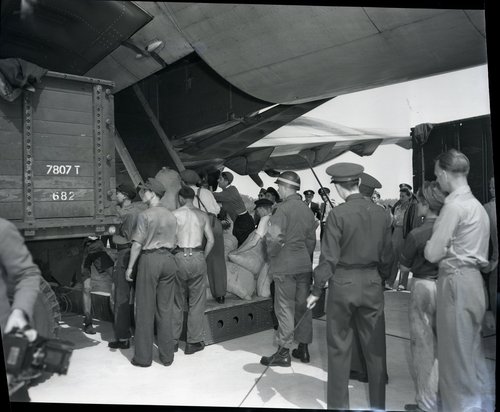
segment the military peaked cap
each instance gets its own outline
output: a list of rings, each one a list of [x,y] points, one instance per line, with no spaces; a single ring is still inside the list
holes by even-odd
[[[313,195],[316,193],[312,190],[307,190],[302,193],[306,196],[309,195]]]
[[[400,191],[403,190],[407,190],[412,191],[412,186],[408,184],[404,183],[401,183],[399,186]]]
[[[254,202],[256,208],[259,207],[271,207],[273,206],[273,202],[271,200],[264,198],[263,199],[259,199]]]
[[[330,166],[326,169],[326,173],[331,176],[331,183],[344,183],[354,181],[360,178],[364,170],[363,166],[353,163],[344,162],[342,163],[338,163]]]

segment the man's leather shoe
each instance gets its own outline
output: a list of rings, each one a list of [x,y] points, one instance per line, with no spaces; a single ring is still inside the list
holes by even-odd
[[[404,409],[405,411],[420,412],[426,412],[420,408],[419,408],[417,404],[405,404]]]
[[[300,359],[301,362],[305,363],[309,363],[310,361],[310,356],[308,350],[308,345],[303,343],[299,343],[298,348],[293,350],[291,355],[295,358]]]
[[[130,343],[129,340],[116,340],[118,341],[113,341],[108,343],[108,347],[112,349],[127,349],[130,347]]]
[[[138,367],[150,367],[151,365],[152,364],[147,364],[149,365],[139,363],[133,358],[132,357],[131,364]]]
[[[87,334],[96,334],[96,332],[92,324],[84,324],[83,328],[83,332]]]
[[[268,357],[262,357],[260,361],[261,364],[267,366],[274,366],[291,367],[291,359],[289,349],[280,347],[279,346],[276,353]]]
[[[218,297],[215,299],[217,303],[222,304],[226,303],[225,302],[225,297],[223,296],[219,296],[221,297]]]
[[[205,346],[203,342],[199,342],[195,343],[186,343],[185,351],[184,352],[186,355],[193,354],[204,349],[204,345]]]

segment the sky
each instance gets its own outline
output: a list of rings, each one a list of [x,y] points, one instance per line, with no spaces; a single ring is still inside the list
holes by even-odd
[[[490,113],[487,64],[472,68],[383,87],[376,88],[337,97],[307,113],[306,116],[329,121],[353,128],[377,128],[407,130],[409,135],[411,128],[421,123],[440,123],[488,114]],[[401,182],[412,184],[412,151],[392,144],[379,146],[371,156],[360,157],[350,151],[329,162],[314,169],[323,186],[331,187],[333,199],[340,200],[325,171],[329,165],[340,162],[354,162],[362,165],[366,172],[377,178],[382,184],[380,191],[382,198],[397,198],[399,194],[398,186]],[[233,184],[242,193],[257,199],[259,188],[248,176],[243,176],[233,173],[235,177]],[[319,186],[310,169],[297,172],[301,178],[301,193],[308,188],[317,192]],[[264,187],[273,186],[276,179],[271,178],[262,171],[259,175],[264,183]],[[314,201],[321,201],[316,193]]]

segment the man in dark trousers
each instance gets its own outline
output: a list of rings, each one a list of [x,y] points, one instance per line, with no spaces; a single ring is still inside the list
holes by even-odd
[[[313,308],[318,301],[327,280],[330,286],[327,301],[327,330],[328,362],[327,407],[333,409],[349,409],[349,395],[348,384],[350,371],[352,338],[353,338],[352,321],[356,324],[359,334],[361,346],[366,359],[369,387],[370,406],[374,409],[385,409],[384,326],[384,301],[381,274],[388,274],[392,263],[390,225],[385,211],[359,193],[359,184],[363,166],[351,163],[338,163],[327,168],[327,173],[331,176],[340,197],[346,201],[332,210],[328,217],[321,246],[321,252],[319,264],[314,271],[314,284],[311,295],[307,299],[308,308]]]
[[[225,297],[227,290],[227,271],[224,252],[224,239],[222,226],[220,220],[216,218],[220,212],[221,208],[215,199],[213,194],[210,190],[200,186],[201,179],[196,171],[189,169],[184,169],[180,174],[183,183],[191,188],[195,193],[195,197],[192,204],[199,209],[214,216],[211,219],[214,238],[214,244],[206,260],[209,284],[212,296],[218,303],[223,304],[225,301]]]
[[[222,208],[226,210],[234,223],[233,234],[238,239],[238,248],[246,240],[249,235],[255,228],[255,224],[252,218],[248,212],[237,188],[231,185],[234,178],[233,174],[229,172],[222,172],[218,180],[218,184],[222,191],[213,193],[216,200],[222,204]]]
[[[310,356],[308,350],[308,344],[312,342],[312,312],[306,310],[306,300],[311,286],[312,266],[311,258],[316,242],[314,216],[297,193],[300,188],[300,178],[294,171],[285,171],[277,178],[278,190],[282,201],[277,207],[269,222],[269,226],[265,237],[269,264],[269,274],[273,277],[275,286],[275,297],[274,308],[279,324],[277,333],[278,349],[274,355],[261,357],[261,364],[272,366],[291,366],[291,359],[289,349],[295,339],[300,346],[292,352],[292,356],[305,363],[310,362]],[[302,320],[293,334],[292,333],[299,320]]]
[[[133,231],[134,231],[139,213],[147,208],[142,202],[131,202],[136,196],[136,190],[131,186],[127,184],[121,184],[116,189],[117,213],[121,220],[121,223],[112,239],[117,252],[113,272],[114,300],[113,298],[114,314],[114,326],[115,340],[108,343],[108,347],[112,349],[127,349],[130,345],[131,330],[133,317],[133,306],[130,302],[132,282],[128,282],[125,278],[125,272],[129,262]]]
[[[203,325],[206,302],[206,293],[207,269],[206,258],[209,254],[214,244],[214,238],[211,223],[208,214],[200,210],[193,205],[195,194],[192,188],[183,185],[179,191],[178,197],[181,207],[172,212],[177,220],[177,247],[175,257],[179,270],[176,278],[177,290],[175,297],[173,326],[174,330],[174,339],[178,342],[182,331],[184,308],[188,301],[187,334],[185,352],[188,355],[204,349],[203,334]],[[206,247],[201,247],[204,242]]]
[[[366,361],[362,351],[356,324],[353,322],[352,326],[353,328],[353,340],[350,378],[363,382],[368,382],[368,379],[366,367]],[[372,197],[375,189],[382,187],[381,183],[375,178],[367,173],[363,172],[361,175],[360,180],[359,192],[368,200],[373,202]],[[386,357],[385,355],[384,365],[386,372],[386,383],[388,383]],[[386,211],[388,215],[388,222],[390,222],[390,213]],[[385,334],[384,336],[384,348],[386,348]],[[381,319],[384,323],[384,331],[385,329],[385,319]]]
[[[312,201],[314,197],[315,192],[312,190],[307,190],[303,192],[304,196],[304,201],[313,213],[315,217],[319,220],[321,217],[320,208],[318,203]]]
[[[320,239],[323,239],[324,229],[328,215],[332,209],[332,204],[334,208],[337,204],[331,199],[329,198],[330,194],[330,189],[326,187],[323,187],[319,189],[318,193],[321,197],[323,201],[320,206]]]
[[[160,200],[165,192],[164,185],[154,178],[149,178],[147,182],[139,186],[143,191],[142,199],[149,207],[138,215],[136,227],[132,236],[132,244],[129,263],[125,274],[127,281],[132,281],[134,266],[140,255],[137,273],[136,286],[136,309],[135,352],[131,363],[135,366],[148,367],[152,364],[153,350],[154,326],[156,319],[157,335],[160,362],[166,366],[172,364],[174,356],[174,341],[172,327],[176,275],[178,268],[172,251],[176,243],[176,234],[177,224],[175,216],[169,210],[162,206]]]

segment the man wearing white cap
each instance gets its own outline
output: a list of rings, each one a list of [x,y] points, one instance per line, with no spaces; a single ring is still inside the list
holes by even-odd
[[[261,357],[261,364],[268,366],[291,366],[291,359],[289,349],[295,339],[300,345],[292,352],[292,356],[305,363],[310,361],[308,349],[308,344],[312,342],[312,313],[306,309],[306,299],[310,291],[312,272],[312,262],[311,258],[316,244],[315,231],[315,219],[313,214],[297,193],[300,188],[300,178],[295,172],[286,171],[281,173],[277,180],[279,196],[283,199],[270,219],[268,231],[265,236],[268,256],[270,260],[269,267],[269,274],[273,277],[275,285],[275,298],[274,309],[279,324],[277,332],[278,350],[274,355]],[[292,337],[292,332],[299,321],[297,328]]]

